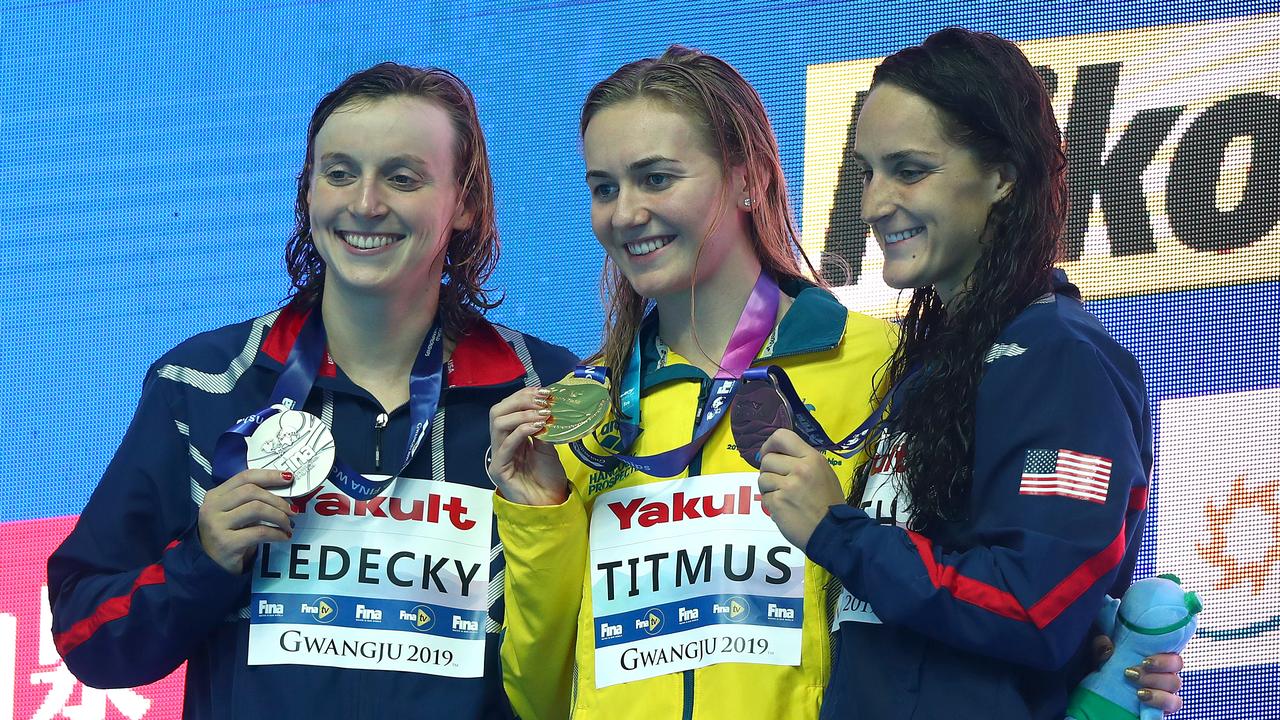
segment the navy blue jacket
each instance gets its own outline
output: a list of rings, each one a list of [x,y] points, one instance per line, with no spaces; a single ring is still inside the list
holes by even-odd
[[[937,718],[1062,718],[1069,692],[1090,667],[1088,636],[1105,592],[1118,596],[1128,587],[1139,546],[1153,457],[1149,408],[1138,364],[1074,298],[1059,293],[1031,305],[1009,324],[986,357],[986,370],[977,392],[972,487],[967,518],[924,535],[909,531],[882,507],[833,506],[805,548],[809,556],[836,576],[852,595],[868,603],[883,623],[843,622],[839,626],[837,656],[820,717],[883,720]],[[1091,465],[1078,480],[1073,469]]]
[[[453,720],[512,717],[501,679],[497,647],[504,608],[500,596],[490,606],[484,678],[462,679],[408,673],[292,665],[247,666],[249,573],[234,577],[212,561],[200,546],[196,526],[198,507],[211,484],[210,460],[217,437],[240,418],[264,406],[307,312],[292,305],[269,315],[198,335],[165,354],[147,373],[138,409],[119,448],[71,534],[48,560],[54,640],[69,669],[86,684],[98,687],[135,686],[159,680],[186,661],[185,718],[447,717]],[[450,482],[493,488],[482,465],[488,441],[488,411],[494,403],[522,387],[558,380],[576,360],[567,350],[482,321],[459,340],[449,363],[440,406],[444,414],[404,475],[421,478],[445,476]],[[329,362],[322,369],[304,408],[330,424],[339,456],[361,473],[397,471],[410,425],[407,405],[390,413],[385,429],[374,428],[382,407]],[[501,590],[502,553],[498,552],[490,573]]]

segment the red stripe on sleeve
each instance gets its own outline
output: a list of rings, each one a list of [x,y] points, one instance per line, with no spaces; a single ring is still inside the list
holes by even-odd
[[[1031,622],[1041,630],[1053,621],[1101,577],[1114,568],[1122,560],[1124,553],[1125,534],[1124,527],[1109,545],[1077,568],[1028,610],[1010,593],[987,583],[961,575],[955,567],[940,564],[935,560],[931,541],[918,533],[907,531],[908,536],[918,551],[931,581],[936,588],[948,590],[956,599],[972,604],[995,614],[1021,622]]]
[[[1123,558],[1125,549],[1125,529],[1122,524],[1121,530],[1108,546],[1081,565],[1048,593],[1030,609],[1030,614],[1037,627],[1042,628],[1048,625],[1104,575],[1118,565]]]
[[[929,539],[915,532],[907,531],[908,536],[916,547],[923,561],[931,581],[936,588],[945,589],[958,599],[970,603],[994,613],[1018,621],[1025,622],[1030,620],[1027,612],[1012,594],[981,581],[960,575],[956,568],[938,564],[933,555],[932,544]]]
[[[133,594],[141,587],[163,583],[165,578],[164,570],[161,564],[157,563],[143,569],[126,594],[110,598],[101,603],[93,613],[75,624],[65,632],[54,635],[55,646],[60,655],[64,657],[77,647],[85,642],[105,623],[121,618],[128,614]]]
[[[1128,506],[1128,511],[1139,511],[1147,509],[1148,501],[1148,494],[1149,490],[1148,486],[1138,486],[1131,488]]]

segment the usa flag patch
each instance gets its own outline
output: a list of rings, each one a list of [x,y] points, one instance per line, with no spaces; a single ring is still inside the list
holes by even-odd
[[[1106,503],[1111,473],[1112,461],[1108,458],[1068,450],[1028,449],[1018,492],[1024,495],[1055,495],[1102,504]]]

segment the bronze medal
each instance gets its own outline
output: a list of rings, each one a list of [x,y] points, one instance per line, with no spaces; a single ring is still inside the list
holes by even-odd
[[[566,443],[581,439],[592,432],[606,417],[610,404],[609,387],[587,378],[568,377],[546,387],[551,393],[549,400],[551,415],[547,420],[546,429],[536,437],[545,442],[559,444]]]
[[[738,453],[753,467],[759,468],[761,449],[766,440],[778,429],[794,429],[790,408],[772,378],[745,382],[734,397],[730,418],[731,428]]]

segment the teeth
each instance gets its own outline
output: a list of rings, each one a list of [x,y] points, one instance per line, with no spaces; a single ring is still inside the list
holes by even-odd
[[[358,249],[373,249],[392,244],[402,237],[398,235],[388,235],[360,234],[347,232],[340,234],[343,240],[348,244]]]
[[[649,254],[669,244],[674,240],[668,236],[656,239],[633,243],[627,243],[625,246],[626,251],[632,256],[640,256]]]
[[[884,237],[886,244],[893,244],[916,236],[920,234],[924,231],[924,227],[918,227],[898,232],[886,234]]]

